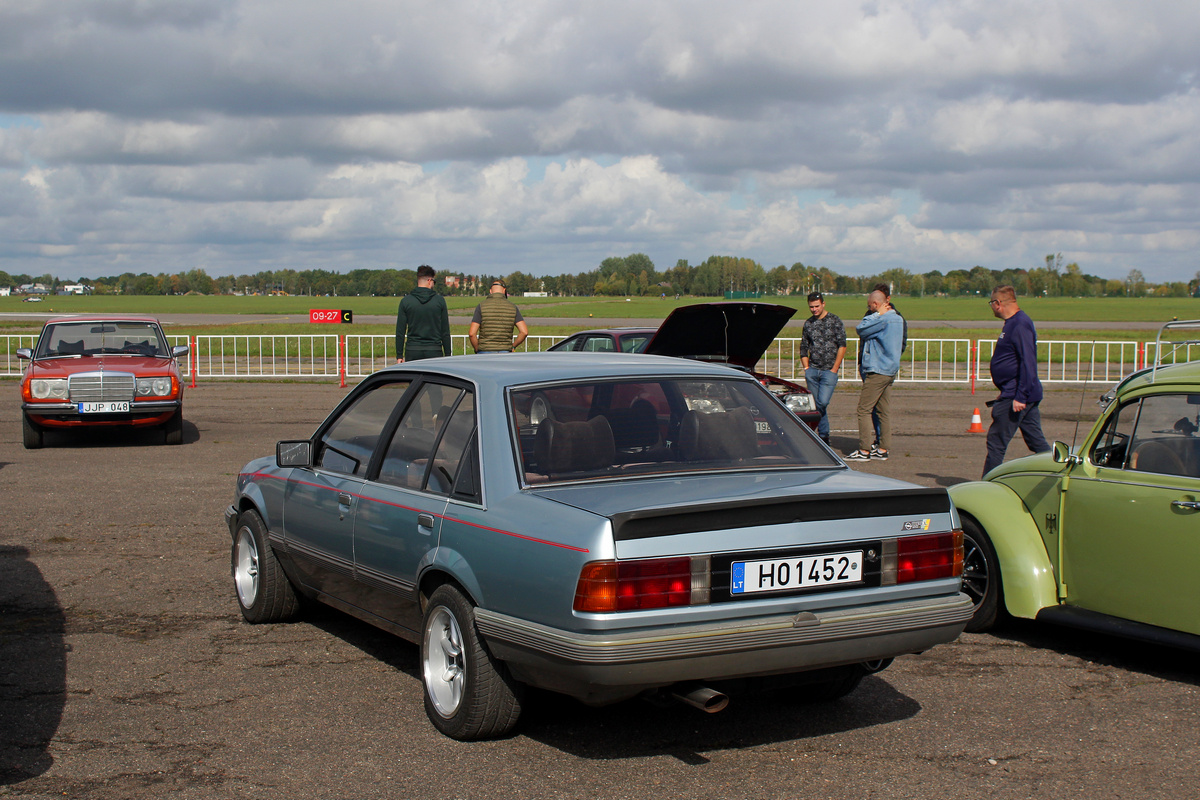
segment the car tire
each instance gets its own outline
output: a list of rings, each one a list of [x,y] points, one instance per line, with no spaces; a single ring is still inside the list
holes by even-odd
[[[543,392],[538,392],[533,395],[530,406],[529,416],[531,425],[536,426],[546,419],[554,420],[555,419],[552,407],[548,398]]]
[[[183,417],[182,408],[181,406],[163,426],[165,444],[170,445],[180,445],[183,441]]]
[[[285,621],[295,616],[299,609],[299,600],[269,544],[266,525],[256,511],[246,511],[239,516],[231,552],[231,570],[236,595],[243,617],[251,624]]]
[[[479,635],[474,622],[474,608],[457,588],[451,585],[442,585],[431,595],[424,615],[421,660],[425,710],[434,727],[451,738],[466,741],[500,737],[513,729],[520,715],[523,687],[510,676],[507,667],[491,655]]]
[[[44,434],[41,428],[31,421],[27,414],[22,413],[22,422],[23,444],[25,449],[39,449],[43,447],[44,441]]]
[[[974,611],[964,630],[968,632],[981,632],[992,628],[1001,618],[1003,605],[1001,601],[1002,591],[1000,567],[994,548],[985,531],[973,520],[963,517],[962,524],[964,535],[963,590],[973,601]]]

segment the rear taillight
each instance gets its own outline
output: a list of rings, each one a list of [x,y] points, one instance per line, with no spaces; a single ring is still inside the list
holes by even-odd
[[[952,532],[900,538],[895,540],[895,583],[899,584],[945,578],[961,577],[963,567],[963,535],[961,529]]]
[[[710,597],[710,575],[708,559],[704,557],[678,557],[674,558],[625,561],[603,561],[587,563],[581,571],[573,606],[576,611],[598,613],[684,606],[708,602]]]

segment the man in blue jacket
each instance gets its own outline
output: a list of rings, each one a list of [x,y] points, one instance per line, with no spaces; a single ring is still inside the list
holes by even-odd
[[[1003,329],[993,351],[990,362],[990,370],[993,382],[1000,391],[999,397],[990,404],[992,419],[987,436],[987,454],[983,471],[984,475],[1002,462],[1009,443],[1019,428],[1030,451],[1037,453],[1052,450],[1042,432],[1038,405],[1043,395],[1042,386],[1037,374],[1037,337],[1034,325],[1029,316],[1019,308],[1013,286],[1003,285],[992,290],[990,303],[993,314],[1004,321]]]
[[[884,292],[875,289],[868,297],[869,314],[856,326],[856,331],[861,340],[860,373],[862,384],[857,410],[859,433],[859,447],[845,458],[852,461],[887,460],[891,444],[890,405],[890,388],[899,371],[904,335],[904,322],[892,308]],[[875,433],[872,421],[872,411],[877,411],[880,424],[880,441],[878,448],[871,448]]]

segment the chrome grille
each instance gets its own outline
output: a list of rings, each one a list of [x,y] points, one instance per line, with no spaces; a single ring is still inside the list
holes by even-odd
[[[134,397],[135,379],[132,373],[96,373],[73,374],[69,379],[69,394],[71,402],[132,401]]]

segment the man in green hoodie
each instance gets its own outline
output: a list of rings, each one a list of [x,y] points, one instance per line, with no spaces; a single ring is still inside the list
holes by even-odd
[[[417,286],[401,300],[397,314],[396,337],[397,363],[452,355],[452,349],[447,304],[434,287],[436,274],[434,269],[426,264],[417,267]]]

